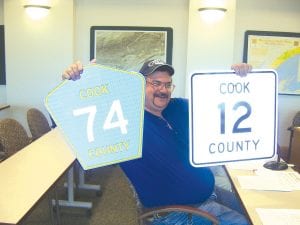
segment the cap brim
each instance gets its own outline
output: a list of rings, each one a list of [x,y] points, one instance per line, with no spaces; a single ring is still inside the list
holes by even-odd
[[[173,67],[167,64],[162,64],[164,65],[157,65],[156,67],[152,68],[152,69],[151,71],[147,71],[147,74],[145,74],[146,76],[153,73],[159,69],[161,70],[165,70],[168,71],[171,76],[174,74],[174,70]]]

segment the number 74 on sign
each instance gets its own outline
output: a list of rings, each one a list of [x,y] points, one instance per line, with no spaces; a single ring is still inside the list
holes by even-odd
[[[120,128],[121,134],[127,134],[127,128],[128,122],[129,121],[124,118],[120,100],[114,100],[102,127],[104,131],[109,129]],[[97,111],[97,109],[96,105],[86,107],[73,110],[73,116],[81,116],[87,114],[88,118],[87,119],[86,130],[87,138],[89,143],[94,141],[95,140],[94,135],[94,130],[93,128],[96,115]],[[113,122],[113,117],[116,113],[117,119],[118,120],[114,121]]]

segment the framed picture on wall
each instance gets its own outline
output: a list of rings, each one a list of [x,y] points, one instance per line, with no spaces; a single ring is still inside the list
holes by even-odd
[[[92,26],[90,30],[90,60],[95,58],[97,63],[103,65],[127,71],[138,71],[144,62],[149,59],[161,59],[172,65],[173,30],[169,27],[142,27],[120,26]]]
[[[273,69],[277,71],[278,75],[278,94],[296,95],[300,95],[300,33],[283,32],[261,31],[252,31],[250,30],[245,32],[244,46],[243,61],[251,64],[253,68],[262,69]]]
[[[4,25],[0,25],[0,85],[5,85],[6,83],[5,64],[5,49],[4,32]]]

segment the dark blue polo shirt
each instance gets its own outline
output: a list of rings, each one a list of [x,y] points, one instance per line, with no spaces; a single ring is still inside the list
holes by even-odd
[[[166,121],[146,111],[144,117],[143,148],[143,153],[142,158],[122,163],[121,167],[133,184],[143,205],[147,207],[160,206],[172,204],[197,204],[207,200],[213,191],[214,185],[214,178],[212,172],[207,168],[195,168],[190,165],[189,160],[189,139],[188,102],[186,99],[172,98],[167,108],[163,111],[163,115],[173,129],[170,129]]]

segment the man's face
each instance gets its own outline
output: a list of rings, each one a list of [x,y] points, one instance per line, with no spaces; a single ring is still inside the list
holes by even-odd
[[[146,88],[145,107],[147,111],[158,116],[161,116],[161,112],[166,108],[170,100],[172,91],[173,91],[174,87],[172,83],[172,79],[170,75],[167,71],[155,71],[155,72],[151,74],[146,77]]]

